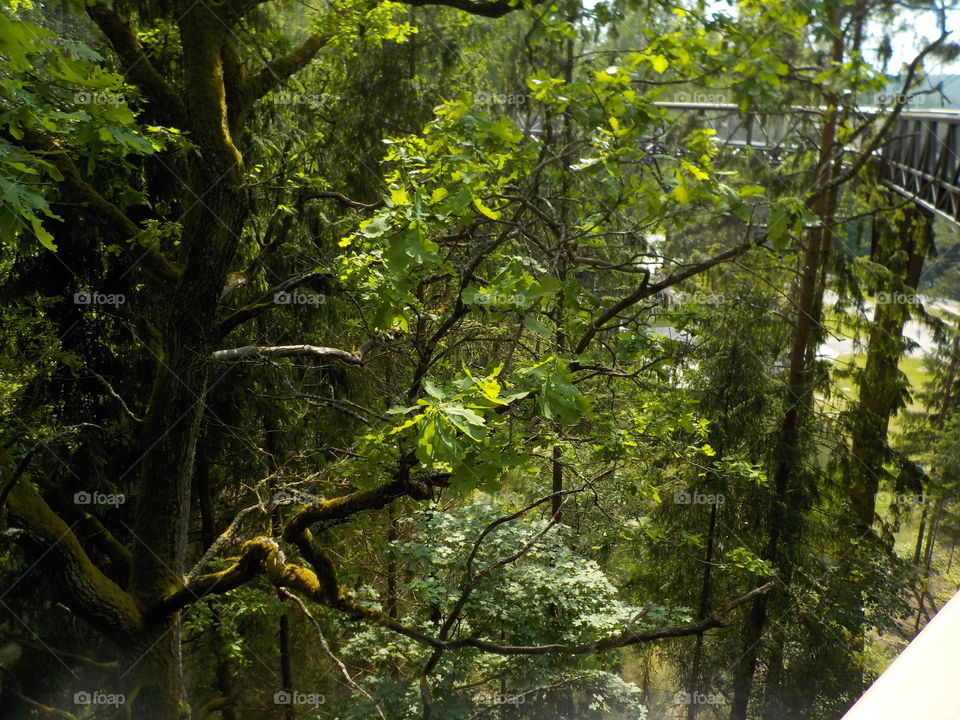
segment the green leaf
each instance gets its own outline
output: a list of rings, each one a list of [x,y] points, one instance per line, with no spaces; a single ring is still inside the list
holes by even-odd
[[[474,198],[473,201],[474,206],[484,215],[492,220],[497,220],[501,218],[502,213],[498,211],[486,207],[479,198]]]
[[[439,400],[443,400],[445,398],[445,394],[431,379],[425,379],[423,383],[424,390],[431,396]]]
[[[788,232],[791,216],[788,207],[782,204],[776,204],[770,211],[767,226],[767,239],[777,250],[785,250],[789,244],[789,239]]]
[[[364,225],[360,230],[360,234],[368,238],[375,238],[379,237],[391,229],[389,218],[385,216],[380,215]]]
[[[53,236],[43,227],[41,221],[36,215],[30,214],[28,217],[35,234],[42,245],[51,251],[56,251],[57,249]]]
[[[547,339],[553,339],[553,333],[546,327],[530,315],[524,315],[522,319],[523,325],[539,335]]]
[[[650,55],[649,60],[650,64],[657,73],[661,73],[665,72],[669,65],[668,59],[661,55]]]

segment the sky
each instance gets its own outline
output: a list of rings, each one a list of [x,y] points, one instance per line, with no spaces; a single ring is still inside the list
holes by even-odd
[[[897,74],[902,65],[909,62],[928,44],[936,39],[940,34],[936,13],[929,11],[921,12],[902,10],[906,29],[898,32],[894,39],[893,46],[894,55],[888,67],[888,73]],[[949,74],[960,73],[960,61],[956,60],[946,64],[938,60],[927,59],[924,65],[928,74]],[[960,41],[960,9],[947,10],[947,30],[953,33],[949,39],[953,41]],[[879,27],[875,26],[871,34],[875,40],[874,47],[878,44],[880,36]]]

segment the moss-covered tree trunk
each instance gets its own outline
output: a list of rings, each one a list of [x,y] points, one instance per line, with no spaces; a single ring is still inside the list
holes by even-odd
[[[873,323],[870,330],[865,366],[860,379],[856,419],[852,428],[851,462],[848,470],[849,490],[854,532],[858,538],[868,534],[873,523],[875,511],[875,499],[887,454],[886,436],[890,419],[903,401],[897,378],[904,326],[909,314],[908,299],[915,295],[929,241],[929,218],[920,208],[910,208],[899,226],[895,242],[877,242],[874,261],[884,265],[890,272],[890,280],[878,294]]]
[[[181,586],[187,558],[187,542],[194,458],[210,372],[209,356],[218,340],[216,329],[217,308],[241,234],[245,213],[242,191],[242,159],[231,138],[220,53],[226,29],[209,5],[184,1],[179,24],[183,47],[185,98],[191,138],[201,153],[192,159],[182,198],[186,212],[182,220],[183,272],[160,323],[160,348],[149,409],[144,420],[134,532],[136,536],[129,589],[147,620],[140,635],[132,639],[124,653],[133,689],[133,715],[144,720],[167,720],[189,716],[182,683],[179,614],[154,616],[153,606]]]

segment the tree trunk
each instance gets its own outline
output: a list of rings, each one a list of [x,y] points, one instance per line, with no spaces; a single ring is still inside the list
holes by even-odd
[[[188,9],[179,22],[184,49],[185,86],[191,89],[187,98],[193,126],[192,138],[204,156],[193,161],[182,231],[186,265],[160,324],[160,354],[148,411],[144,419],[137,508],[135,514],[133,557],[129,590],[148,616],[152,605],[180,587],[185,567],[194,456],[208,382],[208,358],[217,340],[215,312],[241,232],[246,210],[241,188],[240,157],[227,136],[226,115],[219,50],[224,30],[207,6],[201,3]],[[135,696],[133,714],[144,720],[170,720],[189,717],[182,682],[179,614],[152,619],[142,637],[124,650],[139,691]]]
[[[882,302],[878,300],[870,333],[866,362],[860,384],[857,418],[852,431],[852,461],[848,470],[854,539],[870,534],[876,510],[875,501],[887,454],[887,434],[890,419],[896,411],[900,396],[897,379],[898,365],[902,350],[902,332],[910,311],[904,302]],[[928,216],[920,208],[908,210],[898,230],[896,244],[892,248],[881,240],[875,243],[877,251],[873,260],[883,265],[900,281],[888,285],[890,299],[897,300],[899,295],[916,292],[928,244]]]
[[[796,467],[801,425],[810,402],[809,395],[808,359],[814,339],[813,327],[820,322],[819,309],[822,305],[820,276],[825,266],[832,236],[830,228],[836,197],[834,190],[820,190],[811,197],[809,206],[820,222],[808,232],[801,274],[796,325],[790,352],[787,388],[787,408],[780,427],[774,475],[774,495],[771,501],[770,532],[765,555],[782,578],[790,575],[790,559],[783,556],[783,542],[789,544],[797,531],[797,499],[790,496]],[[741,656],[734,671],[734,696],[731,706],[730,720],[746,720],[761,643],[767,622],[768,604],[777,591],[760,596],[754,601],[744,630]],[[816,182],[819,187],[825,186],[835,177],[838,170],[835,153],[838,118],[838,99],[835,93],[828,93],[826,104],[828,108],[821,134]],[[843,47],[841,35],[835,29],[832,56],[835,62],[842,60]],[[828,24],[836,29],[838,25],[838,11],[833,9]]]
[[[715,531],[718,511],[718,503],[712,503],[711,507],[707,538],[707,544],[704,555],[704,569],[697,620],[705,618],[709,610],[709,601],[711,589],[713,556],[714,552]],[[699,691],[704,635],[700,632],[696,637],[694,652],[690,676],[688,684],[688,696],[692,699],[696,698]],[[696,720],[699,708],[698,702],[690,702],[687,711],[687,720]]]

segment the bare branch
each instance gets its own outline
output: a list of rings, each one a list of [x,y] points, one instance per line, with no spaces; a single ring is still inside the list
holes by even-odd
[[[908,93],[920,64],[926,56],[944,43],[950,33],[945,32],[935,41],[924,48],[913,60],[908,67],[902,91],[898,94],[892,110],[885,120],[881,128],[871,139],[865,148],[861,150],[858,158],[851,166],[821,187],[814,189],[814,193],[819,194],[827,192],[846,183],[859,172],[889,135],[897,119],[909,100]]]
[[[329,645],[319,623],[300,597],[284,588],[279,589],[280,594],[292,600],[309,620],[317,632],[322,648],[327,656],[337,665],[348,685],[359,692],[372,702],[381,718],[387,719],[380,706],[371,695],[358,684],[350,674],[345,664],[334,654]]]
[[[579,354],[585,351],[590,342],[605,325],[625,310],[646,298],[654,296],[661,291],[724,262],[734,259],[756,245],[762,244],[767,238],[760,237],[753,241],[743,243],[727,251],[705,261],[684,266],[682,269],[673,273],[659,283],[649,284],[649,273],[646,274],[639,286],[634,292],[615,303],[599,315],[588,328],[578,343],[574,352]]]
[[[626,632],[589,643],[578,645],[508,646],[491,643],[477,639],[468,639],[446,643],[449,648],[464,647],[471,647],[495,654],[506,655],[579,654],[595,654],[609,650],[661,639],[697,635],[712,629],[729,625],[728,615],[735,609],[761,595],[768,593],[775,585],[771,581],[732,601],[700,622],[679,626],[674,626],[639,632]]]
[[[114,388],[108,380],[99,374],[92,370],[90,370],[91,374],[99,380],[105,387],[110,395],[119,402],[125,414],[137,423],[142,423],[144,420],[132,412],[124,400]]]
[[[254,301],[234,312],[220,323],[219,330],[221,337],[226,335],[238,326],[264,312],[277,307],[276,296],[294,289],[309,281],[323,276],[323,273],[309,272],[285,280],[270,288]],[[243,272],[232,274],[223,290],[222,297],[249,282],[259,269],[256,262]]]
[[[354,209],[367,211],[374,210],[382,206],[385,202],[381,199],[373,203],[365,203],[354,200],[339,192],[326,190],[305,190],[302,196],[304,201],[316,199],[334,199],[342,205]]]
[[[251,346],[216,351],[211,354],[211,359],[224,362],[234,362],[242,360],[266,360],[272,358],[295,357],[339,360],[348,364],[363,366],[362,355],[335,348],[308,345],[266,346]]]

